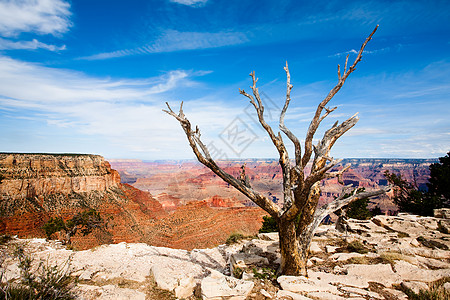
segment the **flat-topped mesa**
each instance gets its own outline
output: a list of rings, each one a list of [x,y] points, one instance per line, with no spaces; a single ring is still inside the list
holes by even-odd
[[[73,193],[80,193],[96,191],[103,192],[112,187],[116,187],[120,182],[120,175],[115,170],[111,169],[110,165],[103,157],[98,155],[78,154],[30,154],[0,153],[0,197],[4,200],[13,200],[27,198],[33,198],[37,196],[44,197],[56,194],[60,194],[67,195]]]

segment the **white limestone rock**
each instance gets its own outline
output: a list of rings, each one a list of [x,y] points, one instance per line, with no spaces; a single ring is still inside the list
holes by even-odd
[[[364,255],[358,253],[354,253],[354,252],[352,253],[336,253],[330,256],[329,259],[335,260],[338,261],[345,261],[351,258],[358,257],[364,257]]]
[[[313,299],[296,293],[284,290],[280,290],[277,292],[276,299],[279,300],[310,300]]]
[[[151,272],[153,275],[156,283],[159,288],[164,289],[170,291],[174,291],[175,289],[183,284],[190,286],[190,280],[187,281],[183,280],[187,277],[201,277],[205,272],[203,268],[199,265],[193,263],[189,261],[179,260],[174,258],[164,257],[160,257],[158,263],[151,266]],[[187,288],[185,285],[183,288]]]
[[[400,284],[404,287],[412,290],[414,293],[419,294],[420,290],[429,290],[429,288],[427,284],[421,281],[404,281]]]
[[[332,246],[330,245],[326,245],[325,248],[327,253],[332,253],[336,252],[336,251],[339,247]]]
[[[310,247],[309,249],[310,253],[320,253],[324,251],[322,250],[317,242],[311,242]]]
[[[405,261],[396,261],[394,267],[396,273],[400,276],[402,280],[407,281],[415,281],[430,282],[446,277],[450,277],[450,269],[440,269],[434,270],[426,269],[422,269]]]
[[[217,248],[205,249],[195,249],[190,252],[190,260],[203,266],[206,267],[217,269],[224,269],[226,266],[226,260],[219,249],[219,248],[215,247]]]
[[[364,278],[364,280],[376,282],[383,284],[385,287],[389,287],[394,284],[398,284],[401,282],[401,278],[398,274],[394,273],[390,264],[377,264],[373,265],[359,264],[352,264],[344,266],[347,270],[347,274],[351,276],[360,276]]]
[[[283,290],[286,290],[292,292],[321,292],[321,291],[334,293],[334,294],[338,295],[339,293],[338,289],[335,286],[328,284],[328,282],[320,280],[321,279],[311,277],[307,278],[303,276],[280,276],[277,280]]]
[[[213,271],[210,276],[204,278],[201,282],[201,287],[202,295],[203,299],[213,300],[218,299],[223,299],[223,297],[232,297],[237,300],[241,299],[244,300],[248,295],[254,287],[254,283],[250,281],[246,281],[237,279],[232,277],[226,276],[218,272]]]
[[[258,236],[261,240],[272,241],[279,241],[279,237],[278,232],[272,232],[268,233],[259,233]]]

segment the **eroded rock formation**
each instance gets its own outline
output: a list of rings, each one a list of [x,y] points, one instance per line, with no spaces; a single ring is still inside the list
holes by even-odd
[[[158,195],[158,201],[148,192],[142,191],[128,184],[121,184],[119,175],[103,157],[97,155],[59,154],[24,154],[0,153],[0,234],[8,233],[25,237],[45,237],[42,227],[51,217],[59,216],[67,220],[77,213],[91,208],[96,209],[107,223],[107,227],[102,230],[95,230],[92,234],[85,236],[77,235],[71,239],[76,249],[85,249],[107,243],[132,242],[144,242],[156,246],[177,247],[187,249],[215,246],[224,242],[230,233],[235,232],[254,234],[261,226],[263,212],[256,208],[216,209],[210,206],[223,207],[230,201],[219,197],[207,202],[183,202],[171,196]],[[228,222],[233,215],[239,217],[238,222]]]

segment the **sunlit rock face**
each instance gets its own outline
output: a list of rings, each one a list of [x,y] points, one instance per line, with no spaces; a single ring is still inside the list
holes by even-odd
[[[127,185],[120,184],[120,176],[103,157],[96,155],[64,154],[18,154],[0,153],[0,233],[16,234],[25,237],[44,236],[42,225],[52,217],[60,216],[64,219],[69,219],[79,212],[92,208],[100,212],[104,219],[108,220],[108,226],[114,230],[99,230],[86,237],[74,236],[74,245],[83,248],[88,248],[99,244],[124,241],[131,242],[138,242],[144,235],[134,228],[141,224],[145,226],[150,220],[165,214],[161,206],[149,193],[143,192]]]
[[[248,235],[255,234],[261,226],[262,217],[265,213],[259,208],[240,205],[228,198],[217,196],[205,201],[197,201],[195,197],[187,201],[181,201],[175,197],[164,198],[162,194],[156,199],[147,191],[143,191],[125,183],[121,184],[119,175],[103,157],[97,155],[43,154],[16,154],[0,153],[0,234],[8,233],[24,237],[44,237],[43,225],[52,217],[60,216],[66,220],[78,213],[94,207],[106,222],[107,226],[86,236],[78,234],[71,240],[76,249],[85,249],[107,243],[132,242],[144,242],[152,245],[188,249],[203,247],[212,247],[223,243],[232,232],[240,232]],[[237,217],[237,221],[229,222],[232,217]],[[180,194],[184,186],[180,186]]]

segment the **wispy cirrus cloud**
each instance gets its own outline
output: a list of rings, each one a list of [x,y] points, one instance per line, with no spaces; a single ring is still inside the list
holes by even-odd
[[[378,54],[387,52],[391,51],[391,47],[386,47],[384,48],[372,50],[364,50],[364,54]],[[337,57],[346,56],[350,54],[357,54],[359,50],[353,49],[351,49],[351,50],[334,54],[329,56],[330,57]]]
[[[71,103],[79,104],[83,102],[96,101],[112,102],[123,101],[143,101],[150,102],[154,99],[152,95],[163,93],[184,84],[189,84],[189,72],[180,70],[170,71],[158,77],[142,79],[116,79],[91,77],[75,71],[55,69],[17,60],[4,56],[0,56],[0,95],[5,98],[0,102],[5,106],[28,105],[32,108],[36,105],[43,107],[57,103],[64,105]],[[22,83],[17,86],[17,82]]]
[[[68,31],[71,25],[69,18],[71,14],[69,9],[70,5],[67,1],[59,0],[24,0],[18,1],[6,0],[0,2],[0,35],[5,36],[15,36],[22,32],[33,32],[39,34],[48,34],[57,35]]]
[[[178,70],[169,71],[156,77],[139,79],[121,79],[101,78],[70,70],[63,70],[21,61],[0,55],[0,117],[9,120],[2,124],[4,134],[0,136],[0,141],[14,131],[13,122],[20,122],[20,126],[27,129],[27,136],[34,139],[39,132],[37,128],[28,128],[23,123],[32,122],[38,126],[43,126],[50,132],[65,131],[66,145],[55,145],[59,142],[48,135],[48,144],[37,144],[44,151],[75,151],[72,144],[74,140],[92,137],[106,142],[98,147],[98,141],[82,148],[81,152],[113,153],[118,150],[123,153],[150,152],[157,152],[159,157],[176,157],[181,154],[191,156],[187,143],[173,148],[174,143],[183,139],[183,134],[178,123],[162,112],[164,101],[170,101],[175,111],[179,103],[170,100],[186,94],[186,88],[200,85],[192,78],[205,75],[209,71],[197,72]],[[221,131],[232,119],[236,108],[231,105],[201,99],[192,101],[185,110],[195,124],[199,124],[203,128],[213,128],[218,126]],[[14,135],[12,144],[21,144],[21,139]]]
[[[236,45],[244,43],[248,41],[247,37],[244,33],[238,32],[229,32],[225,31],[221,32],[182,32],[175,30],[166,30],[156,41],[140,47],[131,49],[127,49],[97,54],[80,58],[87,60],[100,60],[135,55],[170,52],[189,50],[194,50],[216,48],[220,47]]]
[[[199,7],[204,6],[207,2],[209,0],[170,0],[170,2],[176,3],[193,7]]]
[[[65,50],[66,46],[65,45],[59,46],[51,45],[44,43],[41,42],[36,39],[34,39],[30,41],[14,41],[6,39],[0,38],[0,50],[14,50],[16,49],[27,50],[44,49],[55,52]]]

